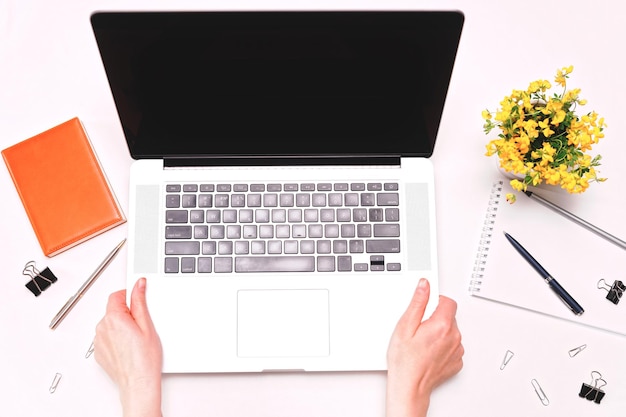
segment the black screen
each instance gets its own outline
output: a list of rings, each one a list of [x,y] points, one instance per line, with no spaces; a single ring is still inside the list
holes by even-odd
[[[464,16],[459,12],[215,12],[97,13],[92,16],[92,25],[132,158],[182,157],[277,156],[430,156],[433,150],[461,32]]]

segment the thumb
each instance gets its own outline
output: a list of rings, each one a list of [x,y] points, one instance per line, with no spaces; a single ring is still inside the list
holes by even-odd
[[[146,278],[140,278],[134,285],[131,295],[130,312],[133,317],[141,329],[145,330],[153,326],[146,300]]]
[[[400,321],[402,324],[403,330],[411,335],[414,335],[421,323],[423,318],[430,295],[430,286],[428,280],[424,278],[421,278],[410,302]]]

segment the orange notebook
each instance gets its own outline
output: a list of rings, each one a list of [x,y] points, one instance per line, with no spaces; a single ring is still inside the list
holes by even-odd
[[[51,257],[112,228],[127,221],[100,165],[81,122],[77,117],[14,145],[2,151],[3,157],[44,254]]]

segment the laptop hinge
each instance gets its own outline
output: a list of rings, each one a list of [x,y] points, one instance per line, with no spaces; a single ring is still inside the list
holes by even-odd
[[[289,166],[336,165],[374,166],[378,165],[391,166],[395,165],[400,166],[401,156],[369,156],[347,157],[304,157],[283,156],[279,157],[248,157],[244,158],[240,157],[206,158],[164,158],[164,167],[193,167],[204,166],[208,167],[231,166]]]

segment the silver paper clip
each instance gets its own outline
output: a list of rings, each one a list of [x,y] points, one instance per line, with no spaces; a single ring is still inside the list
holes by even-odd
[[[506,352],[503,360],[500,367],[500,370],[503,370],[512,358],[514,355],[514,353],[512,351],[508,350]]]
[[[586,343],[582,345],[577,347],[569,350],[568,353],[570,357],[574,357],[575,356],[587,347]]]
[[[550,402],[547,396],[541,387],[536,379],[531,379],[531,383],[535,391],[541,402],[544,406],[548,406]]]
[[[92,342],[88,350],[85,355],[85,358],[88,358],[93,354],[94,350],[94,343]]]
[[[49,391],[51,394],[55,392],[62,377],[62,374],[58,373],[56,373],[54,377],[51,385],[49,389]]]

